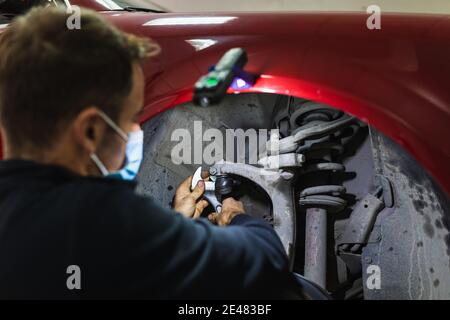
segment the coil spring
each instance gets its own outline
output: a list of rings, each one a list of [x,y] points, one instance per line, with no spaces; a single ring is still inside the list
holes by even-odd
[[[306,158],[315,162],[303,168],[303,174],[310,173],[325,172],[336,173],[345,171],[344,165],[335,161],[336,156],[342,154],[345,149],[337,137],[341,134],[337,131],[322,137],[309,141],[298,147],[297,152],[307,154]],[[302,190],[299,196],[299,203],[302,208],[322,208],[332,212],[337,212],[345,208],[347,201],[342,197],[346,192],[345,186],[340,185],[328,184],[324,181],[325,184],[321,185],[308,186]],[[293,133],[308,128],[320,125],[322,123],[332,121],[344,115],[341,112],[319,104],[311,102],[304,103],[292,114],[290,120],[291,129],[294,128]]]

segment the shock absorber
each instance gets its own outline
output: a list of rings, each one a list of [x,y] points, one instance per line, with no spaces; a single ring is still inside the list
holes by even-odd
[[[342,210],[346,205],[346,201],[342,196],[347,191],[339,182],[335,182],[333,176],[339,172],[344,172],[345,168],[337,159],[343,151],[343,146],[340,137],[343,131],[341,127],[333,131],[327,131],[325,135],[311,135],[315,138],[302,141],[296,151],[305,155],[307,164],[301,171],[301,179],[304,183],[303,188],[299,195],[299,207],[306,209],[305,228],[305,251],[304,274],[306,278],[326,289],[327,251],[327,226],[328,214]],[[322,127],[332,121],[345,117],[341,112],[313,102],[306,102],[294,111],[290,118],[291,129],[295,128],[292,133],[294,135],[302,130],[316,131],[320,132]]]

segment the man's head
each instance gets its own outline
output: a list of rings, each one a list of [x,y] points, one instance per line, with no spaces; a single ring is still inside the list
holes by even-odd
[[[81,174],[99,174],[90,160],[90,155],[95,152],[109,170],[116,170],[122,165],[124,158],[125,141],[102,119],[99,111],[103,111],[125,132],[131,131],[137,124],[138,116],[143,106],[144,84],[144,75],[140,64],[143,59],[156,55],[160,48],[148,39],[140,38],[120,31],[92,11],[81,11],[81,29],[70,30],[66,26],[68,15],[65,11],[53,8],[45,9],[41,8],[32,10],[25,15],[16,19],[0,37],[0,123],[4,140],[6,158],[23,158],[49,163],[62,164]]]

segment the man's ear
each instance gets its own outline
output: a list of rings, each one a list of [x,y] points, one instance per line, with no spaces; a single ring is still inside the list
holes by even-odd
[[[75,140],[79,145],[79,146],[85,150],[90,154],[96,152],[98,146],[103,139],[106,129],[106,124],[99,114],[99,109],[95,107],[89,107],[80,112],[74,120],[72,128]]]

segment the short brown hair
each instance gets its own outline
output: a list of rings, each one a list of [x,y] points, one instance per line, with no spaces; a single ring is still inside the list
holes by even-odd
[[[17,148],[24,146],[47,147],[55,141],[55,137],[86,107],[97,106],[112,118],[117,119],[125,100],[129,95],[132,85],[132,64],[159,53],[159,47],[149,39],[139,37],[120,31],[95,12],[82,9],[81,14],[81,29],[67,29],[66,22],[69,15],[64,10],[55,8],[34,8],[25,15],[16,19],[0,37],[0,120],[12,145]]]

